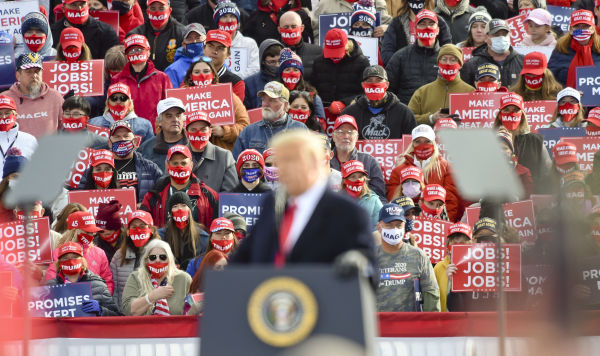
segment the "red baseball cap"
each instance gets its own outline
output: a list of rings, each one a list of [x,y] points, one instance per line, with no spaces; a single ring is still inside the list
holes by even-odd
[[[146,49],[150,49],[150,46],[148,41],[146,37],[142,35],[136,34],[132,34],[124,39],[123,43],[125,48],[126,53],[128,49],[133,46],[139,46]]]
[[[170,1],[168,0],[147,0],[147,6],[149,6],[153,3],[155,2],[159,2],[168,6],[170,6]]]
[[[418,181],[422,183],[424,182],[424,177],[423,173],[421,169],[415,166],[407,166],[406,168],[402,169],[400,173],[401,177],[401,183],[408,179],[413,179]]]
[[[83,1],[87,3],[89,1],[87,0],[63,0],[65,4],[69,4],[79,1]]]
[[[235,229],[234,225],[231,220],[228,219],[223,217],[219,217],[221,218],[214,219],[211,224],[210,227],[210,232],[216,232],[222,230],[228,230],[235,233]]]
[[[275,154],[273,148],[269,148],[265,150],[262,155],[264,160],[265,160],[269,157]]]
[[[347,34],[343,30],[336,28],[327,31],[324,41],[324,46],[323,50],[324,58],[340,58],[344,57],[346,51],[346,47],[348,40]]]
[[[591,109],[588,113],[588,115],[585,121],[588,121],[595,125],[595,126],[600,127],[600,107],[598,107]],[[600,1],[600,0],[596,0],[599,1]]]
[[[555,161],[556,165],[561,166],[568,163],[577,163],[577,147],[571,143],[562,141],[555,144],[552,150],[553,152],[553,157]]]
[[[364,164],[360,161],[355,160],[351,160],[344,163],[341,168],[342,178],[346,178],[352,174],[352,173],[359,172],[363,173],[366,175],[368,175],[364,167]]]
[[[60,43],[63,49],[71,46],[75,46],[80,49],[85,41],[82,31],[75,27],[67,27],[62,30],[60,37]]]
[[[74,212],[67,217],[67,221],[68,229],[80,229],[86,232],[93,233],[103,230],[98,228],[95,223],[95,219],[92,213],[87,211],[78,211]]]
[[[113,154],[111,151],[104,149],[100,149],[98,150],[92,150],[90,160],[90,165],[93,167],[97,166],[100,164],[104,163],[108,164],[112,167],[114,168],[115,167]]]
[[[206,42],[205,40],[206,43],[211,42],[218,42],[222,44],[226,47],[231,47],[232,41],[231,35],[227,32],[220,30],[211,30],[207,32]]]
[[[0,109],[8,108],[17,111],[16,104],[13,98],[6,95],[0,95]]]
[[[145,223],[145,224],[150,226],[154,225],[153,223],[153,219],[150,213],[142,210],[136,210],[131,213],[130,214],[128,218],[129,223],[130,225],[133,220],[138,219]]]
[[[336,118],[333,129],[335,130],[344,124],[350,124],[354,129],[358,131],[358,129],[355,118],[353,116],[347,115],[341,115]]]
[[[572,27],[578,24],[583,23],[591,26],[595,26],[594,18],[594,14],[591,11],[587,10],[581,9],[573,12],[572,11],[570,22],[570,26]]]
[[[446,195],[446,189],[441,186],[442,185],[434,184],[428,184],[427,186],[426,184],[423,194],[423,199],[426,201],[440,200],[445,203]]]
[[[520,73],[521,75],[525,74],[542,75],[547,67],[548,63],[546,57],[543,53],[539,52],[531,52],[526,54],[523,61],[523,67]]]
[[[434,131],[436,132],[442,129],[455,129],[459,128],[455,120],[451,118],[447,117],[445,118],[441,118],[435,123],[434,127]]]
[[[70,242],[66,242],[59,246],[58,250],[58,258],[60,258],[64,255],[68,254],[69,253],[73,253],[78,254],[78,255],[83,257],[83,248],[81,244],[74,242],[68,241]]]
[[[130,99],[131,95],[130,89],[128,85],[120,82],[112,84],[108,87],[107,96],[108,97],[116,93],[120,93],[126,95]]]
[[[472,227],[466,224],[461,222],[458,222],[451,225],[448,230],[447,237],[448,237],[453,234],[457,233],[461,233],[465,235],[470,239],[472,239]]]
[[[198,121],[202,121],[206,122],[210,126],[211,126],[211,122],[208,113],[207,113],[203,111],[195,111],[186,116],[186,126],[185,124],[186,130],[188,126],[194,122]]]
[[[169,149],[167,155],[167,160],[170,160],[173,154],[177,153],[181,153],[182,154],[188,158],[192,159],[192,155],[188,147],[184,145],[175,145],[170,148]]]
[[[518,107],[522,110],[523,110],[523,99],[520,95],[513,92],[511,92],[501,97],[501,104],[500,109],[502,109],[508,106],[513,105],[517,106]]]
[[[435,22],[436,23],[438,23],[438,19],[437,15],[432,11],[427,9],[423,9],[417,13],[415,23],[419,23],[421,20],[425,19],[429,19]]]
[[[236,166],[236,170],[239,174],[242,166],[245,162],[249,161],[253,161],[259,163],[259,164],[264,171],[265,162],[264,164],[264,158],[261,153],[254,149],[247,149],[243,151],[242,151],[238,157],[237,159]]]

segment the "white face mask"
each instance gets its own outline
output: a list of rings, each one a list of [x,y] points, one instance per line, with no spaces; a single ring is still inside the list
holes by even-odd
[[[418,196],[421,192],[421,185],[419,182],[411,181],[407,181],[403,183],[402,184],[402,191],[403,195],[408,196],[406,197],[414,198]]]
[[[396,245],[402,242],[403,238],[405,232],[404,229],[395,228],[389,229],[382,228],[381,233],[383,240],[387,243],[391,245]]]
[[[510,42],[510,38],[507,34],[507,36],[500,36],[491,38],[491,49],[496,53],[497,53],[501,54],[505,52],[509,49],[511,44]]]

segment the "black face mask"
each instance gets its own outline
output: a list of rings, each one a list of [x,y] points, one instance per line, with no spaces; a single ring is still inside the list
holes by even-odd
[[[409,8],[410,8],[415,15],[424,8],[424,4],[425,0],[409,0],[408,3]]]
[[[373,29],[369,28],[370,29],[360,28],[351,28],[350,33],[350,35],[354,36],[363,37],[372,37],[373,33]]]
[[[264,64],[263,67],[263,72],[268,75],[272,77],[277,77],[279,68],[279,66],[275,66]]]
[[[113,1],[112,4],[112,10],[118,11],[120,15],[123,15],[131,11],[132,7],[132,6],[123,2],[119,1]]]

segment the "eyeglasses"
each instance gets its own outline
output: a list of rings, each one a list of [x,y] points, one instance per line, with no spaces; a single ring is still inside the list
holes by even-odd
[[[158,258],[160,258],[161,261],[167,261],[167,255],[165,254],[155,255],[153,254],[148,256],[149,260],[149,261],[153,262],[154,261]]]
[[[129,100],[129,98],[127,96],[123,95],[113,95],[109,97],[109,101],[110,100],[114,102],[120,101],[121,102],[125,102]]]
[[[140,53],[144,51],[146,51],[146,49],[145,48],[137,47],[138,48],[133,48],[127,51],[127,54],[136,54]]]

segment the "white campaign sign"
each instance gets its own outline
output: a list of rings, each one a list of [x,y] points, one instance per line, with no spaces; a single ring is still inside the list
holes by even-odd
[[[370,65],[378,65],[378,38],[367,37],[349,36],[347,37],[354,39],[359,45],[364,55],[369,59]]]
[[[238,75],[242,72],[246,70],[248,66],[248,48],[232,47],[231,50],[231,54],[226,63],[230,71]]]
[[[21,27],[22,17],[31,12],[35,11],[39,11],[39,1],[6,1],[4,2],[0,2],[0,31],[5,32],[14,37],[15,44],[22,44],[23,40],[21,32]]]
[[[554,48],[553,47],[545,46],[514,46],[514,49],[519,53],[523,55],[525,55],[532,52],[539,52],[543,53],[546,57],[549,62],[551,55]]]

